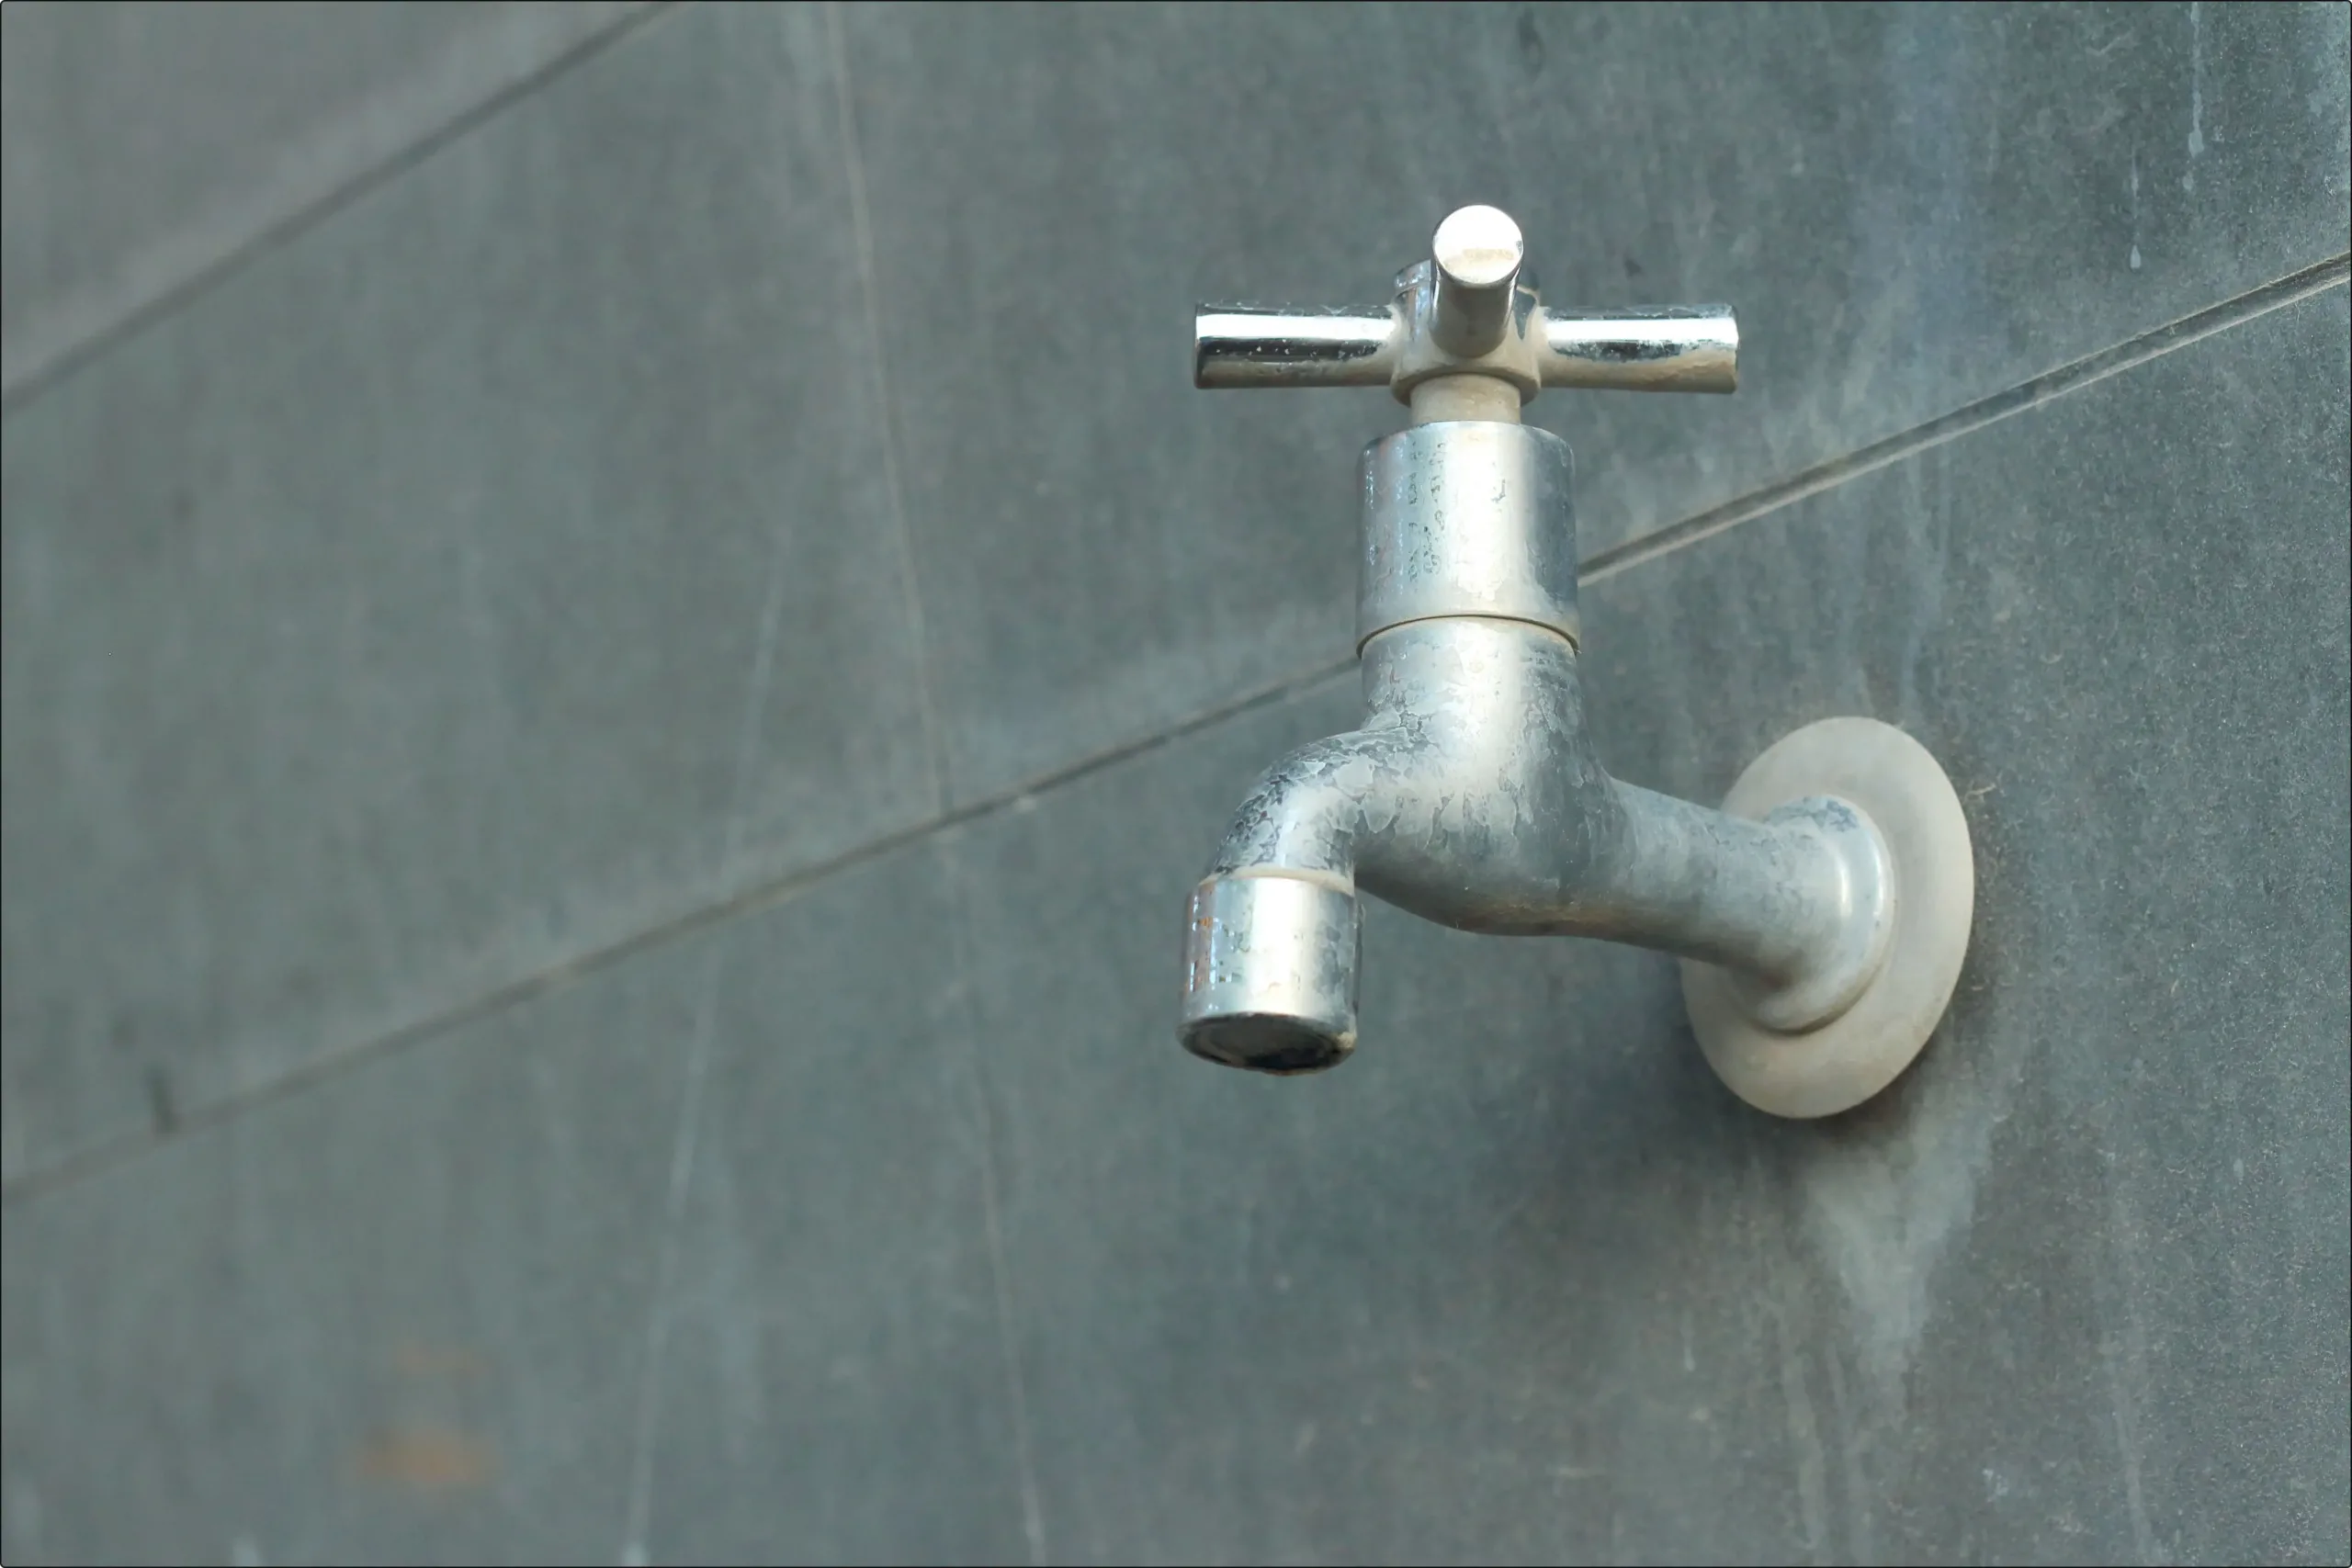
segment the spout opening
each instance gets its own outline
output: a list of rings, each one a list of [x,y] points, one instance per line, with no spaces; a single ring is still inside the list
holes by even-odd
[[[1337,1035],[1306,1021],[1283,1015],[1260,1013],[1228,1015],[1200,1020],[1187,1026],[1180,1036],[1185,1048],[1199,1057],[1226,1066],[1278,1076],[1296,1076],[1324,1071],[1340,1064],[1353,1051],[1353,1037]]]

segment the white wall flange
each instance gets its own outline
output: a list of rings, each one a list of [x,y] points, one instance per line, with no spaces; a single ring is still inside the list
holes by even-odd
[[[1966,954],[1973,910],[1974,879],[1972,843],[1957,795],[1940,765],[1917,740],[1890,725],[1862,717],[1834,717],[1810,724],[1782,738],[1751,763],[1723,801],[1727,815],[1759,819],[1777,807],[1810,796],[1831,796],[1853,806],[1876,828],[1893,862],[1893,922],[1883,965],[1853,1004],[1819,1026],[1797,1032],[1776,1031],[1755,1019],[1735,976],[1711,964],[1684,960],[1682,983],[1692,1028],[1711,1066],[1733,1092],[1756,1108],[1786,1118],[1816,1118],[1849,1110],[1884,1089],[1917,1056],[1946,1011]]]

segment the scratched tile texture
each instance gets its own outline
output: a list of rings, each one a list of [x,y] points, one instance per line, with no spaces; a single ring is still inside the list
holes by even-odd
[[[451,1032],[417,1051],[175,1141],[156,1156],[6,1211],[0,1341],[5,1553],[8,1562],[355,1562],[613,1561],[621,1539],[684,1045],[691,1038],[707,955],[687,942]]]
[[[679,1211],[664,1391],[653,1430],[650,1506],[641,1540],[656,1562],[1007,1562],[1024,1557],[1019,1438],[989,1251],[993,1234],[982,1057],[996,1045],[973,1031],[951,854],[938,838],[825,883],[812,897],[737,922],[711,1012],[711,1049],[689,1185]]]
[[[1743,321],[1742,391],[1734,399],[1553,393],[1532,412],[1579,446],[1581,547],[1591,555],[2346,249],[2352,198],[2346,111],[2346,6],[1827,6],[854,7],[847,14],[898,420],[953,795],[978,798],[1350,652],[1355,574],[1352,472],[1357,449],[1399,420],[1384,391],[1200,394],[1188,382],[1190,311],[1201,299],[1373,303],[1453,204],[1495,199],[1521,217],[1549,299],[1588,303],[1731,300]]]
[[[0,186],[6,210],[5,270],[0,270],[0,325],[5,325],[5,382],[10,397],[138,310],[150,309],[276,227],[362,179],[624,19],[634,6],[600,1],[452,6],[277,0],[266,3],[18,3],[0,14]]]
[[[812,367],[865,363],[837,108],[818,13],[715,6],[662,17],[16,412],[5,423],[5,934],[0,1164],[11,1179],[234,1094],[922,819],[933,805],[910,608],[866,382]]]
[[[1823,1127],[1769,1125],[1729,1102],[1695,1056],[1666,963],[1603,945],[1473,940],[1374,909],[1360,1055],[1332,1077],[1277,1084],[1193,1063],[1169,1039],[1180,899],[1247,780],[1283,747],[1351,721],[1351,677],[1180,731],[1188,716],[1347,652],[1353,448],[1396,418],[1378,397],[1207,398],[1184,385],[1182,332],[1195,296],[1316,297],[1376,283],[1471,176],[1528,213],[1555,294],[1735,299],[1749,333],[1739,400],[1548,400],[1537,412],[1577,443],[1589,552],[2346,249],[2346,7],[846,9],[857,141],[841,138],[826,11],[687,6],[656,17],[5,415],[5,1227],[0,1557],[195,1561],[2343,1561],[2352,1555],[2347,1168],[2346,315],[2342,285],[1588,589],[1589,699],[1605,758],[1630,779],[1705,799],[1777,734],[1826,712],[1875,713],[1922,736],[1967,792],[1984,883],[1973,963],[1944,1036],[1886,1103]],[[931,818],[926,676],[954,800],[975,801],[1114,746],[1165,742],[684,932],[681,919]],[[139,209],[135,148],[120,197],[74,244],[151,246],[228,197]],[[554,984],[327,1075],[324,1059],[543,972]],[[876,409],[854,215],[867,194],[891,402]],[[58,1181],[61,1160],[152,1129],[157,1145]],[[335,87],[316,95],[454,106],[456,88]],[[580,976],[571,957],[645,932],[658,939]],[[590,24],[500,21],[560,51]],[[418,16],[368,24],[449,59]],[[526,68],[501,43],[465,83]]]
[[[365,1070],[178,1140],[155,1156],[8,1212],[5,1235],[5,1551],[7,1562],[1005,1562],[1023,1555],[1014,1430],[989,1264],[976,1055],[956,976],[950,882],[935,842],[834,877],[808,895],[606,967]],[[658,1338],[658,1397],[648,1402],[647,1359]],[[699,1080],[682,1146],[679,1100]]]

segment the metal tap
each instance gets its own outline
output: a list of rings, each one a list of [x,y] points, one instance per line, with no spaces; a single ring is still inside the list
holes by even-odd
[[[1736,388],[1737,323],[1724,306],[1572,313],[1542,304],[1516,222],[1494,207],[1472,206],[1448,216],[1385,310],[1308,310],[1203,306],[1195,319],[1195,385],[1207,389],[1386,385],[1411,410],[1412,426],[1369,445],[1361,460],[1363,551],[1358,630],[1366,715],[1360,729],[1302,747],[1261,775],[1190,899],[1181,1041],[1198,1056],[1261,1072],[1298,1075],[1336,1066],[1356,1046],[1361,892],[1458,930],[1608,938],[1681,954],[1693,1028],[1715,1069],[1749,1102],[1784,1116],[1820,1116],[1860,1101],[1899,1075],[1931,1033],[1955,985],[1973,908],[1973,863],[1957,798],[1933,758],[1902,732],[1870,719],[1829,718],[1792,734],[1757,761],[1717,811],[1611,779],[1592,751],[1581,705],[1571,451],[1561,438],[1520,423],[1521,404],[1545,387],[1728,393]]]

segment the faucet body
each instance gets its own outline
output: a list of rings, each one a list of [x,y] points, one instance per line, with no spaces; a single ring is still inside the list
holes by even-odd
[[[1205,1059],[1273,1074],[1312,1073],[1353,1050],[1363,894],[1466,931],[1609,938],[1679,954],[1693,1031],[1720,1077],[1751,1104],[1783,1116],[1828,1115],[1877,1093],[1912,1061],[1944,1013],[1967,946],[1974,874],[1967,826],[1948,777],[1917,740],[1870,718],[1826,718],[1786,736],[1747,768],[1719,811],[1612,780],[1595,755],[1581,699],[1571,454],[1564,441],[1520,423],[1521,404],[1547,385],[1617,390],[1731,392],[1736,385],[1737,323],[1720,306],[1581,313],[1546,310],[1525,270],[1518,226],[1495,209],[1473,206],[1448,217],[1385,311],[1204,307],[1195,321],[1194,380],[1203,388],[1390,387],[1415,423],[1366,447],[1361,469],[1363,554],[1358,630],[1365,712],[1359,728],[1299,748],[1261,775],[1190,899],[1181,1041]]]
[[[1613,780],[1600,764],[1587,729],[1577,668],[1573,527],[1566,443],[1517,423],[1451,421],[1418,426],[1368,447],[1363,462],[1366,549],[1360,623],[1365,716],[1359,729],[1302,747],[1266,771],[1239,808],[1192,902],[1183,1043],[1197,1054],[1228,1065],[1288,1074],[1335,1066],[1353,1047],[1360,892],[1442,924],[1485,933],[1596,936],[1658,948],[1740,971],[1755,1001],[1793,1028],[1811,1024],[1858,995],[1883,949],[1886,910],[1885,852],[1867,820],[1836,799],[1804,800],[1760,821],[1745,820]]]

